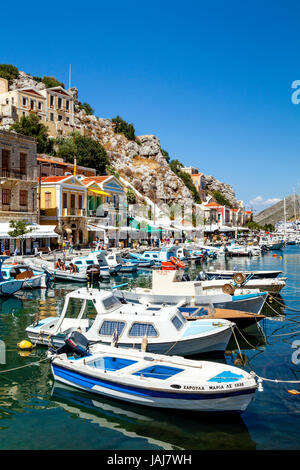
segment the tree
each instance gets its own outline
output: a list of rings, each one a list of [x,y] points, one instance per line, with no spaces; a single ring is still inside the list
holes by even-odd
[[[0,77],[8,80],[9,86],[15,78],[18,78],[19,74],[19,70],[14,66],[10,64],[0,64]]]
[[[8,231],[8,235],[14,238],[20,238],[21,250],[22,257],[24,253],[23,244],[25,235],[32,232],[35,229],[31,227],[28,227],[29,223],[28,221],[23,219],[24,220],[20,220],[14,221],[16,220],[11,220],[9,223],[9,227],[13,229],[14,230]]]
[[[127,203],[130,204],[136,204],[136,195],[133,189],[132,188],[128,188],[126,196],[127,196]]]
[[[135,130],[133,124],[130,124],[123,120],[120,116],[117,116],[111,120],[114,125],[114,132],[117,133],[122,133],[129,140],[135,141],[136,137],[135,136]]]
[[[81,110],[82,109],[84,109],[87,115],[93,115],[95,110],[91,107],[91,105],[85,102],[83,103],[78,104],[78,108]]]
[[[165,158],[168,163],[170,162],[170,158],[169,153],[165,150],[161,148],[161,152],[162,154]]]
[[[59,138],[54,141],[57,146],[57,150],[56,155],[68,162],[74,163],[74,157],[77,156],[77,163],[80,165],[96,169],[97,172],[101,174],[105,173],[106,167],[109,162],[107,154],[105,150],[99,142],[89,137],[83,137],[79,132],[75,132],[66,138]]]
[[[37,153],[44,153],[48,154],[53,152],[53,139],[48,139],[48,130],[46,126],[41,122],[37,115],[31,113],[27,116],[22,116],[20,120],[14,123],[10,128],[10,130],[13,130],[18,133],[23,135],[30,136],[36,138],[37,142]]]

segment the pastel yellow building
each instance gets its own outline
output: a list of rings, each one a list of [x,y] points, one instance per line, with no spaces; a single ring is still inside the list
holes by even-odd
[[[40,198],[40,223],[47,225],[56,225],[58,231],[62,237],[69,238],[72,234],[74,244],[86,244],[87,238],[86,216],[87,212],[87,188],[76,176],[70,175],[64,176],[53,176],[42,178],[39,184]]]

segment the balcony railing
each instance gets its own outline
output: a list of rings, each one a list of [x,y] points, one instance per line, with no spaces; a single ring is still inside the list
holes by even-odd
[[[81,217],[85,216],[85,211],[84,209],[70,208],[63,208],[62,215],[64,217],[74,216],[77,217]]]
[[[0,178],[5,178],[18,179],[25,180],[34,179],[34,177],[32,175],[31,179],[26,171],[26,170],[21,169],[17,168],[12,169],[4,168],[0,168]]]

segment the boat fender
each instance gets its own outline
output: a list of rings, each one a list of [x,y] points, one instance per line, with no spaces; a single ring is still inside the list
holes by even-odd
[[[29,341],[27,340],[23,340],[17,344],[17,346],[19,349],[26,350],[30,350],[34,348],[36,346],[34,345]]]
[[[141,351],[146,352],[148,343],[147,337],[145,336],[144,336],[141,343]]]

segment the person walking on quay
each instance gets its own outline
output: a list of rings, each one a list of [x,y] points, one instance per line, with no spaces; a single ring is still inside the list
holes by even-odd
[[[74,238],[70,237],[69,244],[69,254],[72,254],[73,252],[74,246],[73,239]]]

